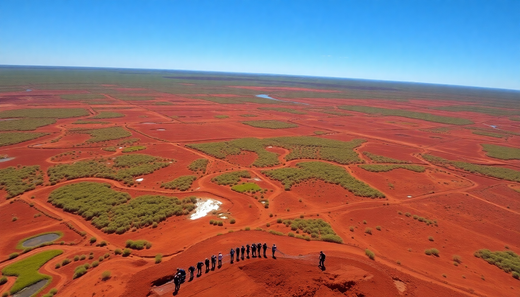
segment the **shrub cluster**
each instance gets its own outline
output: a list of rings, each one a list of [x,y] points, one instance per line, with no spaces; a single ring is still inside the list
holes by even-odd
[[[274,120],[259,120],[257,121],[250,121],[242,122],[243,124],[251,126],[256,128],[277,129],[281,129],[294,128],[299,127],[297,124],[280,121]]]
[[[85,160],[76,162],[72,164],[59,164],[49,168],[47,172],[51,186],[64,179],[68,180],[86,177],[96,177],[107,178],[122,181],[126,184],[131,185],[135,183],[132,177],[150,174],[162,168],[169,166],[168,160],[141,154],[133,154],[115,157],[113,165],[109,166],[104,159],[94,160]]]
[[[138,151],[144,150],[148,147],[144,146],[132,146],[130,147],[125,148],[121,151],[124,153],[128,153]]]
[[[387,172],[396,169],[404,169],[416,172],[424,172],[425,170],[425,166],[406,164],[387,165],[375,164],[363,164],[365,165],[360,165],[358,166],[367,171],[374,172]]]
[[[181,176],[177,178],[172,181],[164,183],[161,184],[161,188],[172,189],[178,189],[182,191],[185,191],[189,189],[194,181],[198,178],[197,177],[192,175],[188,175],[184,176]]]
[[[475,256],[484,260],[490,264],[494,265],[498,267],[507,273],[512,272],[513,278],[520,279],[520,259],[519,255],[514,252],[509,250],[505,251],[497,251],[493,252],[487,249],[481,249],[474,253]]]
[[[37,185],[41,185],[43,182],[43,173],[40,169],[40,166],[37,165],[33,166],[11,167],[0,169],[0,189],[6,190],[8,199],[14,197],[23,193],[27,191],[33,190]]]
[[[55,190],[49,195],[48,201],[55,206],[62,208],[66,211],[77,214],[88,220],[97,228],[107,233],[116,233],[121,234],[127,231],[131,228],[143,228],[162,221],[171,216],[176,215],[185,215],[195,208],[196,198],[192,197],[181,200],[163,196],[157,196],[147,195],[138,197],[130,200],[130,194],[115,191],[111,189],[110,185],[90,182],[82,182],[80,183],[66,185]]]
[[[450,165],[456,168],[473,173],[477,173],[480,174],[510,181],[520,182],[520,171],[508,168],[488,165],[481,165],[458,161],[452,161],[444,159],[440,157],[425,154],[422,155],[424,159],[430,162],[446,166]]]
[[[288,113],[301,115],[306,114],[306,113],[299,110],[289,108],[275,107],[260,107],[257,109],[262,110],[270,110],[275,111]]]
[[[474,123],[470,120],[462,118],[441,116],[438,115],[420,112],[416,112],[408,110],[396,109],[391,109],[375,107],[363,106],[346,105],[337,107],[341,109],[370,114],[379,114],[385,116],[397,116],[402,117],[422,120],[446,124],[461,125],[473,124]]]
[[[42,137],[43,136],[48,135],[48,133],[28,132],[27,133],[21,132],[5,132],[7,133],[2,133],[0,139],[0,147],[5,146],[16,144],[27,141]]]
[[[116,112],[105,111],[101,111],[96,115],[92,117],[89,118],[92,119],[101,119],[116,118],[120,118],[125,116],[124,114]]]
[[[392,158],[374,154],[365,151],[365,152],[362,153],[366,156],[371,160],[375,162],[382,163],[389,163],[400,164],[409,163],[408,161],[400,160]]]
[[[129,248],[137,250],[141,250],[145,248],[149,250],[152,246],[153,245],[149,242],[145,240],[137,240],[135,241],[131,240],[127,240],[125,244],[126,247]]]
[[[225,158],[229,155],[236,155],[241,153],[241,151],[250,151],[256,153],[258,157],[253,164],[253,166],[260,167],[267,167],[279,164],[278,155],[265,149],[270,146],[282,147],[291,151],[286,157],[287,161],[298,159],[319,159],[345,164],[361,163],[362,161],[353,149],[362,144],[365,140],[357,139],[347,142],[317,137],[303,136],[296,137],[282,137],[262,139],[252,138],[248,138],[238,139],[226,142],[220,142],[191,144],[186,146],[196,149],[214,157],[221,159]]]
[[[86,116],[90,115],[88,111],[82,108],[33,108],[29,109],[25,109],[7,110],[0,112],[0,118],[56,118],[56,119],[77,117]]]
[[[490,157],[496,158],[504,160],[519,160],[520,158],[520,149],[518,148],[508,147],[490,144],[482,144],[483,150],[487,153],[486,155]]]
[[[0,131],[31,131],[41,127],[53,124],[56,122],[55,119],[49,118],[23,118],[21,119],[16,119],[4,121],[0,121]]]
[[[375,259],[375,255],[371,250],[367,249],[365,249],[365,253],[369,258],[373,260]]]
[[[209,162],[209,160],[202,158],[192,161],[188,166],[188,169],[196,173],[200,171],[200,172],[204,174],[206,171],[207,166]]]
[[[90,143],[95,142],[102,142],[106,141],[115,140],[128,137],[132,135],[132,133],[119,126],[110,127],[97,129],[82,130],[73,130],[77,133],[88,134],[92,137],[86,141]]]
[[[332,228],[328,223],[321,219],[304,219],[298,218],[293,220],[286,220],[282,221],[286,227],[290,227],[291,231],[296,231],[296,233],[302,232],[305,234],[309,234],[312,239],[319,240],[330,242],[341,243],[343,242],[342,238],[335,233]],[[298,235],[294,236],[298,238]]]
[[[433,248],[425,250],[425,254],[428,255],[433,255],[439,257],[439,252],[436,248]]]
[[[231,172],[222,174],[212,178],[212,182],[214,182],[218,184],[219,185],[235,185],[239,182],[241,178],[250,178],[251,176],[249,172],[247,171],[234,171],[236,172]]]
[[[290,190],[293,185],[312,178],[320,179],[326,182],[339,185],[355,194],[355,195],[363,197],[380,198],[385,197],[384,194],[375,189],[372,188],[365,183],[354,178],[342,167],[322,162],[305,162],[296,164],[298,168],[283,168],[266,171],[262,171],[263,174],[271,178],[282,182],[286,190]]]

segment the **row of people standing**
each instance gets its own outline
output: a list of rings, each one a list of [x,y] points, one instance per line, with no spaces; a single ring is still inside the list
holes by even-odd
[[[267,243],[262,244],[260,243],[256,244],[254,243],[250,245],[246,244],[245,246],[239,247],[230,250],[230,256],[231,260],[230,263],[233,264],[235,259],[234,255],[236,254],[236,262],[240,261],[240,259],[244,260],[246,258],[250,259],[250,251],[251,253],[251,257],[256,258],[260,258],[262,257],[261,253],[263,249],[263,258],[267,258],[266,252],[268,248]],[[275,255],[277,248],[275,244],[271,247],[272,253],[272,258],[277,259]]]
[[[235,260],[235,253],[236,255],[236,261],[244,260],[245,258],[249,259],[251,251],[251,257],[256,258],[261,258],[262,257],[261,253],[263,248],[263,257],[267,258],[266,252],[268,248],[267,243],[261,244],[262,243],[254,244],[247,244],[241,247],[233,248],[230,251],[230,263],[233,264]],[[192,266],[188,268],[190,275],[190,281],[193,280],[195,269],[197,269],[197,277],[201,277],[203,267],[205,267],[205,271],[207,274],[210,270],[214,271],[216,267],[222,267],[223,255],[221,252],[217,255],[212,255],[209,260],[207,257],[204,262],[200,261],[196,264],[196,267]],[[180,285],[185,282],[186,272],[182,268],[177,268],[177,272],[174,276],[173,281],[175,285],[175,290],[172,294],[176,295],[180,289]],[[272,253],[272,257],[276,259],[275,255],[277,248],[275,244],[271,247]],[[218,266],[216,265],[218,260]]]

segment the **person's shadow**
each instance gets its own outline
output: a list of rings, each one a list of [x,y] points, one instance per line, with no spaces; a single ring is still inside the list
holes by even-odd
[[[325,269],[327,268],[323,265],[318,267],[323,271],[327,270]]]
[[[188,281],[189,282],[193,281],[194,278],[193,275],[191,275]]]

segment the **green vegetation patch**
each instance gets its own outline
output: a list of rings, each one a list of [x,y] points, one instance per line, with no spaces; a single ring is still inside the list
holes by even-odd
[[[122,95],[116,95],[115,98],[126,101],[145,101],[154,100],[155,98],[156,97],[150,96],[140,96]]]
[[[352,116],[352,114],[346,113],[341,111],[333,110],[320,110],[319,112],[327,114],[335,115],[340,116]]]
[[[44,133],[30,132],[26,133],[20,132],[7,132],[3,133],[0,133],[0,147],[5,146],[16,144],[35,139],[39,138],[43,136],[48,135],[48,133]]]
[[[491,137],[498,138],[503,138],[507,137],[507,135],[502,133],[497,132],[487,131],[474,130],[473,132],[472,130],[472,134],[478,135]]]
[[[253,166],[260,167],[274,166],[279,164],[278,155],[272,152],[267,151],[266,147],[270,146],[281,147],[291,151],[285,158],[287,161],[299,159],[319,159],[345,164],[361,163],[362,161],[353,149],[362,144],[365,140],[355,139],[347,142],[317,137],[303,136],[298,137],[282,137],[262,139],[252,138],[248,138],[238,139],[226,142],[220,142],[192,144],[186,146],[196,149],[214,157],[221,159],[225,158],[229,155],[237,155],[244,151],[250,151],[256,153],[258,157],[253,164]]]
[[[339,185],[358,196],[374,198],[382,198],[386,196],[377,190],[372,188],[365,183],[354,178],[342,167],[322,162],[315,161],[313,162],[305,162],[296,164],[299,168],[283,168],[266,171],[262,171],[263,174],[275,180],[282,182],[286,190],[290,190],[292,186],[306,180],[314,178],[322,180],[329,183]]]
[[[138,151],[144,150],[148,147],[144,146],[131,146],[133,147],[128,147],[123,149],[122,152],[124,153],[128,153]]]
[[[107,178],[122,181],[126,184],[131,185],[135,184],[132,177],[150,174],[162,168],[169,166],[172,161],[148,155],[138,154],[133,154],[129,155],[124,155],[116,157],[113,163],[109,164],[106,159],[85,160],[76,162],[72,164],[59,164],[49,168],[47,172],[51,186],[64,179],[69,180],[86,177],[92,177]]]
[[[425,166],[406,164],[385,165],[375,164],[368,164],[366,165],[360,165],[358,166],[367,171],[374,172],[387,172],[396,169],[403,169],[412,171],[417,172],[424,172],[425,170]]]
[[[305,234],[309,234],[313,239],[318,240],[324,240],[322,241],[341,243],[343,242],[342,238],[336,234],[330,225],[325,221],[321,219],[295,219],[293,220],[284,220],[283,222],[286,226],[291,228],[292,231],[296,231],[301,232]]]
[[[89,100],[95,100],[106,99],[106,97],[100,94],[93,94],[90,93],[86,94],[68,94],[60,95],[60,98],[64,100],[78,101]]]
[[[214,182],[218,184],[219,185],[235,185],[239,182],[241,178],[251,178],[250,172],[246,171],[234,171],[236,172],[231,172],[222,174],[212,178],[212,182]]]
[[[71,124],[101,124],[103,125],[110,124],[110,122],[98,121],[81,120],[78,120]]]
[[[391,158],[379,155],[373,154],[369,152],[364,152],[362,153],[366,156],[371,160],[375,162],[382,163],[392,163],[397,164],[410,163],[407,161],[405,161]]]
[[[490,144],[482,144],[483,149],[487,154],[486,153],[487,156],[499,159],[506,160],[519,160],[520,158],[520,149],[518,148],[508,147]]]
[[[202,158],[195,160],[188,165],[188,169],[194,172],[198,172],[205,173],[206,171],[207,166],[209,162],[209,160]]]
[[[456,112],[470,112],[481,113],[494,116],[499,116],[516,115],[520,114],[520,110],[501,109],[488,107],[468,105],[454,105],[452,106],[431,107],[430,109],[447,111]]]
[[[183,191],[185,191],[189,189],[194,181],[198,178],[197,177],[192,175],[187,175],[185,176],[181,176],[169,182],[163,183],[161,185],[162,188],[171,189],[177,189]]]
[[[299,127],[297,124],[285,122],[274,120],[264,120],[260,121],[250,121],[242,122],[243,124],[258,128],[275,129],[281,129],[294,128]]]
[[[498,251],[492,252],[487,249],[481,249],[474,253],[475,256],[484,260],[490,264],[494,265],[498,267],[507,273],[512,272],[513,277],[519,280],[520,272],[520,258],[517,254],[512,251]]]
[[[131,240],[127,240],[124,247],[139,250],[141,250],[145,248],[147,249],[151,248],[152,244],[146,240],[134,240],[136,241]]]
[[[82,130],[74,130],[75,132],[85,134],[90,134],[91,138],[86,141],[90,143],[95,142],[101,142],[106,141],[115,140],[128,137],[132,135],[132,133],[119,126],[115,126],[117,127],[112,127],[96,129]]]
[[[234,185],[231,189],[237,192],[243,193],[246,192],[250,192],[255,193],[259,191],[262,191],[262,188],[255,183],[241,183],[243,184]]]
[[[56,122],[55,119],[49,118],[24,118],[20,119],[0,120],[0,131],[31,131],[41,127],[53,124]]]
[[[262,110],[270,110],[275,111],[289,113],[294,114],[298,114],[300,115],[305,114],[307,113],[298,110],[289,108],[267,107],[260,107],[257,109]]]
[[[9,276],[15,276],[17,277],[15,282],[10,290],[10,294],[13,295],[26,287],[36,283],[42,280],[51,280],[52,276],[41,274],[38,271],[45,263],[64,252],[60,250],[50,250],[48,251],[42,252],[7,266],[2,271],[3,274]]]
[[[36,166],[11,167],[0,169],[0,189],[7,191],[7,199],[14,197],[23,193],[27,191],[33,190],[37,185],[41,185],[43,182],[43,173],[40,169],[40,166],[34,165]]]
[[[64,118],[68,118],[86,116],[90,115],[86,109],[80,108],[35,108],[33,109],[21,109],[1,111],[0,114],[0,118],[58,118],[56,119]]]
[[[398,116],[402,117],[422,120],[446,124],[461,125],[473,124],[472,120],[461,118],[441,116],[427,113],[410,111],[408,110],[394,109],[390,109],[374,107],[364,106],[345,105],[338,107],[341,109],[370,114],[379,114],[385,116]]]
[[[116,118],[120,118],[125,116],[124,114],[116,112],[106,111],[101,111],[96,115],[88,119],[101,119]]]
[[[106,233],[114,233],[121,234],[132,228],[143,228],[160,222],[174,215],[185,215],[195,208],[196,198],[192,197],[180,200],[175,197],[145,195],[132,199],[128,193],[120,192],[111,189],[110,185],[91,182],[83,182],[79,183],[66,185],[55,190],[49,195],[48,201],[55,206],[63,209],[68,212],[80,215],[87,220],[91,221],[92,225]]]
[[[435,156],[426,154],[422,156],[426,160],[433,163],[446,166],[450,165],[456,168],[473,173],[477,173],[480,174],[510,181],[520,182],[520,171],[508,168],[495,166],[485,165],[481,165],[458,161],[452,161]]]
[[[227,115],[215,115],[214,117],[218,119],[222,119],[229,118],[229,116]]]
[[[239,116],[244,117],[258,117],[258,115],[254,114],[242,114]]]

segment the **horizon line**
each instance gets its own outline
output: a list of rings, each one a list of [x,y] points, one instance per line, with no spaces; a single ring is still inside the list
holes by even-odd
[[[451,87],[472,88],[507,91],[520,92],[520,89],[513,89],[492,87],[468,85],[461,85],[445,83],[441,83],[417,81],[408,81],[392,80],[380,79],[360,78],[329,76],[303,75],[280,73],[266,73],[244,72],[229,72],[218,70],[205,70],[183,69],[155,68],[144,68],[122,67],[98,66],[74,66],[66,65],[68,66],[44,65],[22,65],[0,64],[0,67],[25,67],[46,68],[44,67],[53,68],[70,68],[93,69],[134,70],[176,71],[197,72],[203,72],[227,74],[240,74],[255,75],[278,76],[313,78],[338,79],[352,80],[369,81],[380,82],[397,83],[422,84]]]

